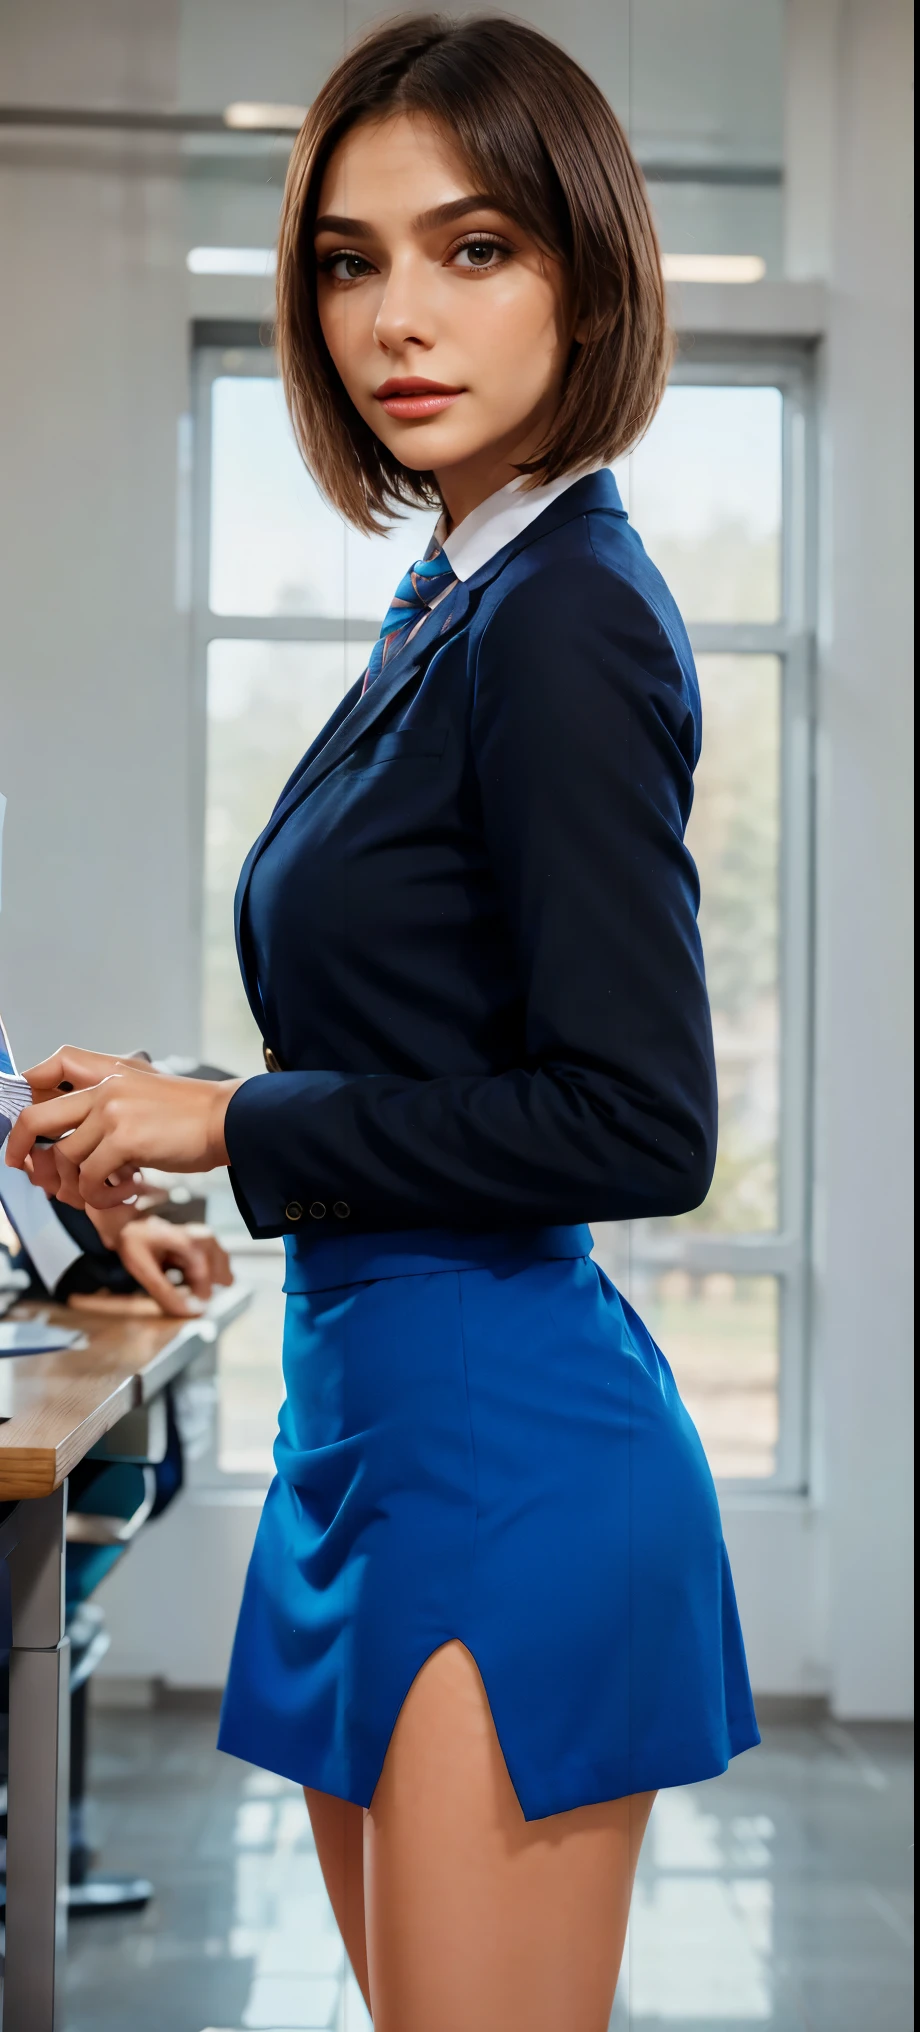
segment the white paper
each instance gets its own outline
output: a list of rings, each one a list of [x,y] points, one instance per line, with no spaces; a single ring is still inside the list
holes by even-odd
[[[29,1321],[0,1323],[0,1357],[14,1357],[22,1355],[57,1351],[71,1347],[82,1338],[79,1330],[67,1330],[38,1321]]]
[[[67,1231],[45,1193],[24,1173],[6,1165],[0,1155],[0,1201],[19,1239],[49,1292],[53,1292],[66,1270],[85,1253]]]
[[[0,1015],[0,1148],[5,1141],[13,1124],[24,1107],[31,1103],[31,1091],[26,1081],[19,1076],[3,1022]]]
[[[5,1143],[7,1136],[22,1110],[31,1103],[31,1091],[26,1081],[18,1077],[0,1071],[0,1147]]]

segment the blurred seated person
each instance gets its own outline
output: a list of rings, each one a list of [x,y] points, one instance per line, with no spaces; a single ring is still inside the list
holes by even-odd
[[[72,1302],[75,1309],[126,1310],[148,1309],[140,1295],[146,1293],[162,1313],[182,1318],[201,1312],[216,1285],[230,1286],[234,1279],[227,1254],[197,1212],[196,1203],[185,1194],[183,1204],[142,1174],[134,1201],[103,1211],[68,1203],[62,1198],[49,1198],[24,1174],[4,1166],[0,1157],[0,1244],[5,1243],[12,1267],[25,1270],[29,1277],[28,1296],[52,1297],[58,1303]],[[165,1060],[161,1068],[195,1077],[213,1077],[217,1069],[188,1060]],[[130,1054],[141,1063],[150,1063],[145,1052]],[[4,1232],[4,1212],[13,1232]],[[136,1301],[127,1307],[118,1303],[126,1299]]]
[[[60,1201],[46,1201],[48,1218],[58,1223],[72,1245],[66,1267],[53,1281],[41,1272],[45,1254],[37,1246],[32,1256],[22,1230],[26,1226],[19,1206],[6,1205],[10,1230],[4,1238],[12,1267],[24,1269],[30,1278],[27,1295],[53,1298],[58,1304],[73,1300],[75,1309],[86,1309],[87,1302],[103,1295],[115,1299],[146,1292],[162,1313],[182,1318],[200,1313],[216,1285],[231,1285],[233,1278],[228,1256],[209,1228],[200,1222],[179,1223],[150,1209],[169,1198],[163,1190],[146,1187],[136,1206],[101,1212],[73,1208]],[[41,1190],[23,1178],[30,1194]],[[169,1272],[180,1273],[181,1283],[170,1278]]]
[[[216,1285],[229,1286],[234,1280],[228,1256],[212,1231],[203,1222],[165,1218],[153,1208],[169,1203],[166,1191],[146,1185],[136,1205],[102,1212],[74,1208],[56,1200],[48,1204],[81,1253],[57,1285],[54,1295],[58,1303],[105,1293],[121,1296],[146,1291],[163,1313],[179,1317],[200,1313]],[[171,1280],[169,1271],[180,1273],[181,1282]]]

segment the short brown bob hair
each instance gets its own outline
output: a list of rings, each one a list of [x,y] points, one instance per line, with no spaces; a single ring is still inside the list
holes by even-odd
[[[478,16],[457,22],[433,14],[399,17],[368,33],[343,59],[320,91],[293,146],[282,207],[277,268],[277,346],[294,432],[306,465],[334,506],[357,528],[379,530],[400,505],[439,504],[435,476],[407,468],[379,441],[347,396],[324,343],[317,307],[314,227],[322,178],[335,147],[355,124],[405,113],[429,117],[456,143],[481,189],[567,267],[578,317],[586,321],[587,337],[573,349],[559,410],[538,456],[520,468],[537,483],[622,455],[646,430],[662,398],[672,351],[658,243],[642,176],[615,113],[587,74],[551,40],[517,19]]]

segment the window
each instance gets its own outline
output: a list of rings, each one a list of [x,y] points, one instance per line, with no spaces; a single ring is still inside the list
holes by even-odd
[[[719,1148],[713,1185],[702,1208],[679,1219],[596,1229],[596,1254],[636,1306],[667,1355],[720,1481],[795,1489],[803,1482],[810,938],[810,747],[807,489],[810,434],[807,363],[799,356],[760,358],[681,362],[654,426],[620,475],[632,518],[680,604],[695,649],[703,706],[703,747],[687,839],[701,875],[701,926],[713,1018],[719,1088]]]
[[[799,354],[720,356],[679,363],[658,419],[618,476],[629,513],[683,608],[697,659],[704,712],[704,745],[688,839],[702,877],[701,925],[713,1013],[720,1092],[720,1143],[715,1179],[704,1207],[682,1219],[595,1227],[596,1256],[644,1316],[672,1366],[721,1480],[791,1489],[802,1483],[809,1015],[810,767],[806,488],[810,430],[807,361]],[[429,539],[432,515],[412,512],[386,538],[368,539],[348,530],[322,500],[297,458],[271,356],[253,343],[201,346],[198,355],[195,623],[201,720],[206,729],[202,1021],[203,1054],[236,1073],[261,1071],[261,1041],[241,989],[232,937],[232,905],[239,869],[288,774],[362,668],[399,575]],[[245,1256],[245,1275],[258,1289],[252,1312],[224,1337],[219,1465],[265,1478],[280,1384],[280,1244],[249,1244],[227,1191],[211,1210]]]

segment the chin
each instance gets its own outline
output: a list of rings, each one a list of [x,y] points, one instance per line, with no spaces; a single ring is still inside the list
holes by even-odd
[[[459,439],[457,434],[448,430],[440,430],[436,421],[405,429],[384,438],[382,432],[376,432],[395,458],[410,471],[425,472],[462,464],[480,454],[485,447],[479,443]]]

